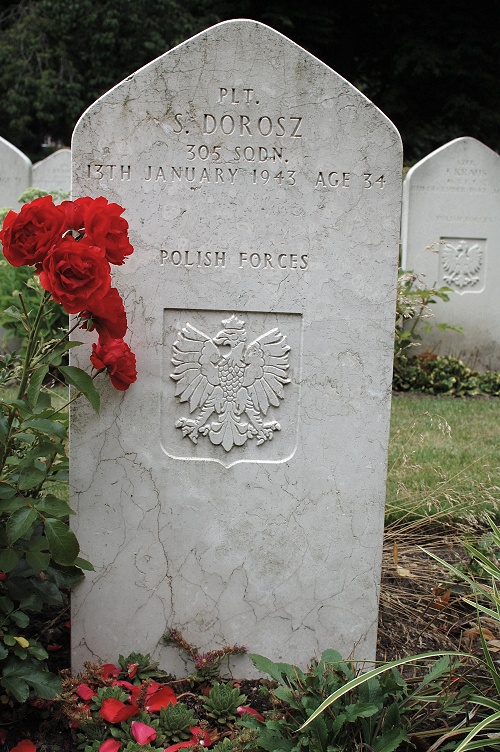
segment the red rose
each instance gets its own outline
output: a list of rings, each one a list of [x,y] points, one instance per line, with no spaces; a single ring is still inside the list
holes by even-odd
[[[80,313],[80,318],[84,320],[80,327],[89,331],[96,329],[102,342],[108,339],[121,339],[125,336],[127,329],[127,319],[122,299],[117,289],[111,287],[107,294],[102,298],[94,302],[91,310],[85,310]]]
[[[120,215],[126,210],[115,203],[109,203],[105,197],[99,197],[87,205],[84,210],[84,224],[86,237],[94,244],[105,249],[107,260],[111,263],[117,265],[123,264],[126,257],[134,251],[128,237],[128,222]]]
[[[122,391],[127,390],[131,383],[135,382],[137,377],[136,364],[136,359],[134,354],[126,343],[121,339],[113,339],[92,345],[92,353],[90,360],[94,367],[98,370],[106,369],[109,374],[111,382],[116,389]]]
[[[69,235],[59,245],[54,247],[44,260],[40,274],[40,281],[43,287],[51,293],[56,302],[61,303],[68,313],[76,313],[91,308],[94,303],[102,298],[109,290],[111,285],[110,268],[105,256],[103,249],[89,243],[87,239],[77,241]]]
[[[8,262],[15,267],[38,264],[42,262],[54,244],[60,241],[65,230],[65,218],[64,211],[54,204],[51,196],[44,196],[24,205],[18,213],[11,211],[6,215],[0,235],[0,240],[3,245],[3,253]]]

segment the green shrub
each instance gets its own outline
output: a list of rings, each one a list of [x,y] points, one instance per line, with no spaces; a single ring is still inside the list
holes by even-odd
[[[412,391],[433,394],[444,394],[458,396],[473,396],[481,394],[500,396],[500,373],[490,372],[482,374],[468,368],[460,359],[449,356],[440,356],[430,353],[409,357],[405,351],[399,351],[394,357],[393,387],[394,391],[407,392]]]

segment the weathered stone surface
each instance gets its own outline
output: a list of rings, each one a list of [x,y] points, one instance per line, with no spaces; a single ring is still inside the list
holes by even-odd
[[[43,160],[34,164],[32,180],[33,187],[49,192],[56,190],[69,194],[71,187],[71,149],[64,148],[55,152]]]
[[[31,160],[11,143],[0,137],[0,208],[9,208],[19,210],[19,197],[31,186]]]
[[[274,659],[305,663],[328,646],[369,660],[374,658],[388,437],[401,179],[401,147],[398,132],[382,113],[344,79],[283,36],[256,22],[240,20],[219,24],[165,54],[111,90],[82,116],[73,138],[73,187],[75,196],[102,194],[126,207],[135,254],[116,274],[129,316],[131,347],[137,352],[139,379],[123,396],[107,389],[99,418],[83,402],[76,405],[72,419],[71,480],[76,532],[95,569],[73,596],[74,664],[89,659],[112,660],[130,650],[150,651],[172,670],[186,669],[176,651],[159,642],[167,627],[178,627],[189,641],[205,651],[237,642]],[[236,674],[250,673],[245,659],[237,659]]]
[[[448,286],[452,291],[449,302],[439,302],[431,307],[436,319],[430,323],[444,323],[463,328],[463,334],[449,330],[441,331],[436,328],[429,334],[423,333],[423,346],[437,352],[460,357],[479,370],[500,370],[500,307],[498,301],[500,277],[500,157],[485,145],[472,138],[466,137],[454,140],[435,151],[411,168],[405,179],[402,223],[403,267],[422,274],[427,285]]]

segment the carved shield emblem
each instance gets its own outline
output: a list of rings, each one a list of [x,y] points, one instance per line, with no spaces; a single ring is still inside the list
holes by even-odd
[[[168,409],[164,399],[162,411],[162,425],[170,437],[174,431],[176,436],[172,443],[182,450],[180,458],[216,459],[227,467],[240,461],[280,461],[279,457],[288,454],[295,443],[297,409],[297,385],[293,385],[293,375],[297,373],[297,353],[300,336],[300,315],[281,314],[282,321],[275,321],[277,314],[249,314],[245,317],[233,312],[227,317],[208,316],[217,327],[196,320],[208,318],[195,312],[175,331],[169,355],[168,372],[175,409]],[[268,444],[280,444],[277,452],[268,453]],[[287,323],[291,325],[291,339],[295,341],[295,350],[289,342]],[[171,427],[166,426],[166,413],[170,413]],[[280,442],[282,431],[286,439]],[[290,396],[293,405],[287,405]]]

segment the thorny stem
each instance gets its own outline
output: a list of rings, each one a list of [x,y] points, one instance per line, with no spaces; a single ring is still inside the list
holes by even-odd
[[[43,315],[45,307],[50,298],[50,293],[45,291],[43,295],[32,327],[30,327],[29,318],[24,305],[21,294],[20,296],[22,308],[25,313],[26,322],[28,333],[28,343],[21,376],[16,398],[21,400],[24,395],[29,378],[33,367],[32,360],[36,351],[37,341],[43,319]],[[12,428],[16,411],[11,409],[7,421],[7,431],[3,450],[0,461],[0,472],[3,471],[10,447]]]
[[[34,361],[32,365],[33,367],[39,364],[42,359],[43,359],[51,352],[56,348],[64,341],[79,327],[80,323],[78,320],[77,323],[62,336],[57,340],[54,341],[47,349],[42,352],[38,358]]]

